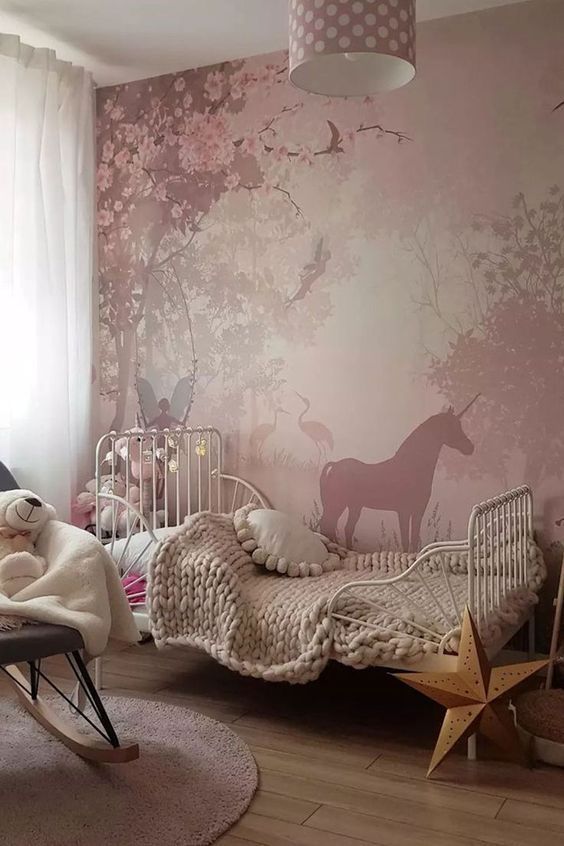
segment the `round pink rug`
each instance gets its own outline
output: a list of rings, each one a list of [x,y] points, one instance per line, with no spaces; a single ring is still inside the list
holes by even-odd
[[[105,704],[120,737],[138,741],[140,748],[140,760],[122,765],[96,765],[80,759],[47,733],[22,709],[11,700],[0,699],[0,843],[4,846],[96,846],[113,843],[123,846],[209,846],[245,812],[257,787],[257,769],[252,754],[242,740],[223,724],[179,706],[138,699],[104,697]]]

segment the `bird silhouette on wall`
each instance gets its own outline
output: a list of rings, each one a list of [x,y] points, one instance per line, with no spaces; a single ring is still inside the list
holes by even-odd
[[[324,250],[324,239],[320,238],[316,247],[314,256],[312,261],[305,265],[299,275],[300,279],[300,284],[296,291],[286,302],[285,307],[288,308],[294,303],[305,298],[306,295],[311,292],[313,284],[325,273],[327,265],[331,257],[331,253],[326,247]]]
[[[296,391],[296,394],[304,404],[305,408],[298,417],[298,426],[303,433],[314,442],[319,454],[319,460],[325,457],[328,450],[332,450],[334,446],[333,436],[331,432],[325,424],[312,420],[303,420],[310,408],[311,404],[309,400]]]
[[[265,423],[259,424],[251,433],[250,438],[251,452],[258,458],[262,457],[262,451],[265,441],[276,431],[278,416],[281,414],[287,414],[289,413],[280,407],[276,407],[274,411],[274,418],[272,423]]]
[[[135,379],[139,403],[140,414],[145,428],[163,429],[186,425],[191,406],[193,390],[193,379],[188,376],[181,378],[174,389],[170,401],[165,396],[158,401],[152,386],[148,380],[139,376]]]
[[[330,120],[326,120],[330,130],[331,138],[327,150],[328,153],[343,153],[342,138],[340,133],[335,123]]]

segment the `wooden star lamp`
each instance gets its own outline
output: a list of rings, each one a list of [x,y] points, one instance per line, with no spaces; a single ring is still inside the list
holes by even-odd
[[[456,672],[434,673],[399,673],[394,676],[448,709],[443,722],[427,774],[429,776],[453,748],[458,741],[476,732],[483,734],[501,748],[522,759],[523,754],[519,738],[508,704],[508,695],[517,685],[547,665],[547,661],[535,661],[499,667],[491,667],[468,607],[466,607],[463,620]]]

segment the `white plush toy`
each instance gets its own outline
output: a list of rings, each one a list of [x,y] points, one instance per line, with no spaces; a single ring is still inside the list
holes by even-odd
[[[24,490],[0,491],[0,593],[11,598],[44,574],[47,562],[41,557],[36,555],[34,543],[47,521],[56,517],[55,510],[30,491]]]

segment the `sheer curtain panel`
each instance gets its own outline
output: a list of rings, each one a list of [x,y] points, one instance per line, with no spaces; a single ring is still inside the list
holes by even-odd
[[[21,484],[32,489],[54,504],[63,520],[70,516],[70,504],[91,463],[93,343],[94,179],[94,93],[92,79],[86,70],[58,60],[52,51],[25,46],[15,35],[0,35],[0,459],[9,465]]]

